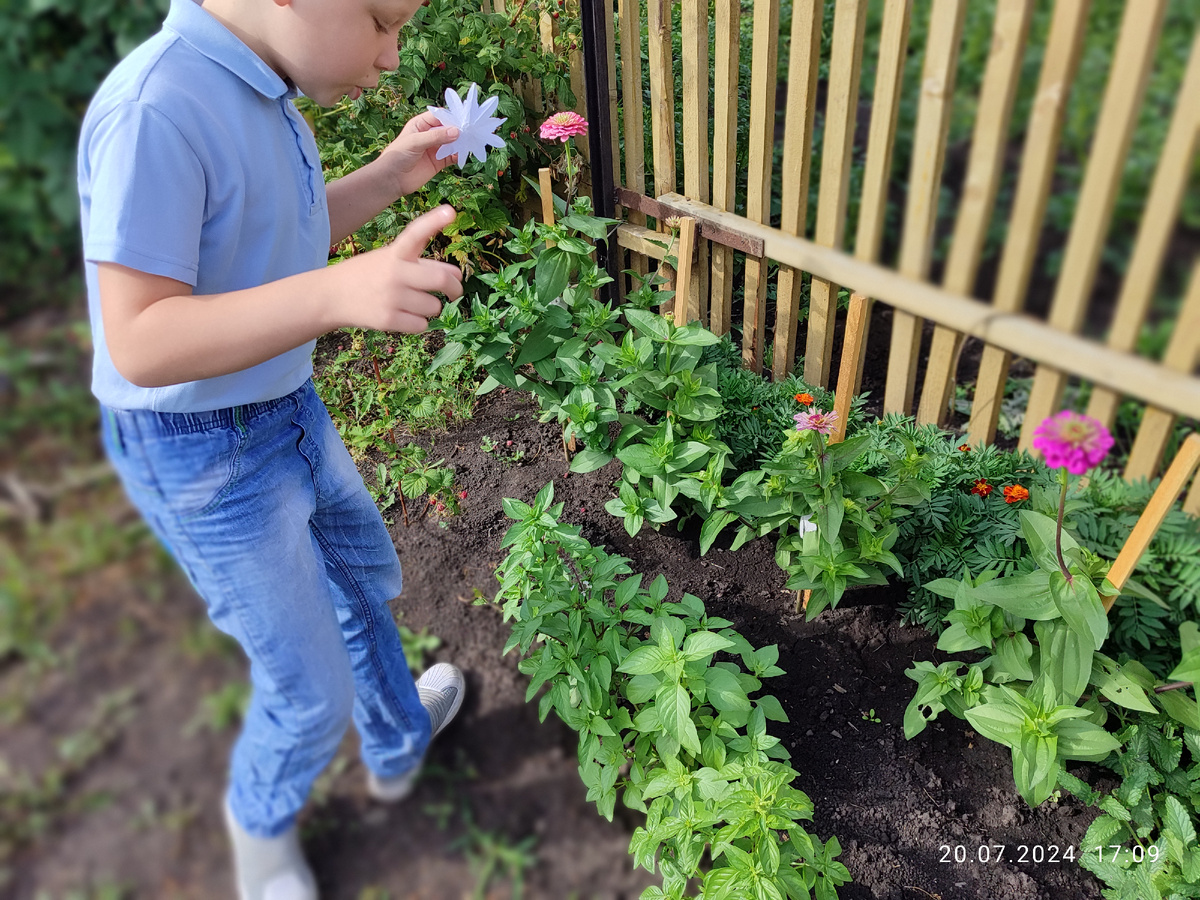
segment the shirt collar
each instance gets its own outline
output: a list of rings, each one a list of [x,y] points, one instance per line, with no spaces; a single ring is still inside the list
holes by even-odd
[[[286,98],[291,99],[300,95],[297,89],[291,87],[243,42],[214,17],[201,8],[198,0],[173,0],[163,27],[174,32],[199,52],[239,77],[255,90],[272,99]]]

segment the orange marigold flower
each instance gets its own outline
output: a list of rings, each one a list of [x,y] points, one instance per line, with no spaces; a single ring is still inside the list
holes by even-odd
[[[805,405],[811,405],[815,402],[815,398],[810,394],[806,392],[795,394],[794,399],[798,402]]]
[[[959,445],[957,449],[961,452],[971,452],[973,448],[967,443],[962,443],[964,444]]]
[[[979,496],[985,499],[995,488],[984,479],[977,479],[971,489],[971,493]]]
[[[1006,503],[1013,503],[1022,501],[1028,499],[1030,495],[1028,490],[1024,487],[1019,485],[1009,485],[1003,488],[1003,493]]]

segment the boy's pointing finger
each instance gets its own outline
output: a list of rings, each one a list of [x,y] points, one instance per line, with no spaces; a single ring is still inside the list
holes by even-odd
[[[403,259],[416,260],[422,255],[431,239],[451,224],[456,218],[457,212],[450,205],[442,205],[416,218],[402,231],[393,244],[395,250]]]

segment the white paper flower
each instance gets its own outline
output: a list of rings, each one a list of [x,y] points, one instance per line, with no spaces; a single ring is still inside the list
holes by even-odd
[[[444,126],[458,127],[460,134],[455,141],[443,145],[435,155],[438,160],[457,153],[460,170],[472,154],[481,162],[485,161],[488,146],[505,147],[505,142],[493,132],[507,119],[492,116],[498,106],[499,98],[494,96],[485,100],[482,104],[478,103],[478,85],[472,82],[465,101],[461,100],[454,90],[447,88],[445,92],[446,108],[428,107]]]

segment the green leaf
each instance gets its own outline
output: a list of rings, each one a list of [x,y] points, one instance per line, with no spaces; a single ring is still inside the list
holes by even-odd
[[[702,749],[696,729],[691,717],[691,696],[680,684],[668,682],[661,687],[656,697],[655,705],[659,712],[659,718],[663,728],[685,748],[697,756],[701,755]]]
[[[1108,634],[1109,628],[1108,618],[1095,587],[1087,577],[1075,574],[1069,582],[1061,572],[1051,572],[1050,577],[1051,596],[1057,609],[1072,630],[1091,643],[1094,650],[1099,650]]]
[[[736,513],[725,511],[716,511],[706,519],[701,529],[699,544],[699,549],[702,556],[707,553],[722,530],[730,523],[736,521],[739,517]]]
[[[746,693],[732,672],[719,666],[707,668],[704,674],[707,702],[720,712],[747,712],[752,708]]]
[[[965,711],[965,716],[975,730],[986,738],[1010,747],[1018,746],[1026,718],[1024,712],[1005,700],[998,700],[977,705]]]
[[[1060,614],[1051,596],[1047,573],[1040,572],[997,578],[970,589],[969,596],[972,600],[997,606],[1015,616],[1038,621],[1058,618]]]
[[[1174,795],[1168,794],[1164,800],[1163,815],[1164,825],[1178,836],[1185,846],[1189,845],[1198,839],[1192,817],[1182,803]]]
[[[465,344],[455,341],[447,343],[434,357],[427,368],[427,372],[431,373],[441,367],[455,361],[461,357],[466,349]]]
[[[616,669],[620,672],[633,675],[647,675],[656,673],[666,668],[670,664],[670,659],[657,644],[643,644],[632,651]]]
[[[1020,514],[1022,534],[1026,539],[1037,563],[1045,571],[1059,570],[1059,565],[1056,547],[1056,536],[1058,528],[1056,519],[1032,510],[1021,510]],[[1069,550],[1076,549],[1080,546],[1065,530],[1060,538],[1064,557]]]
[[[1093,651],[1090,643],[1060,619],[1052,622],[1036,622],[1034,628],[1039,644],[1039,671],[1056,690],[1055,705],[1074,705],[1086,688],[1092,672]]]
[[[1169,674],[1168,679],[1172,681],[1185,681],[1195,683],[1200,682],[1200,647],[1184,653],[1181,661]]]
[[[1082,718],[1073,718],[1060,722],[1055,728],[1055,734],[1058,739],[1058,753],[1062,758],[1096,762],[1102,761],[1112,752],[1120,748],[1121,744],[1117,739],[1102,728]]]
[[[586,474],[597,470],[601,468],[613,459],[613,454],[602,451],[585,449],[577,453],[571,460],[570,471],[579,474]]]
[[[954,623],[944,630],[938,640],[937,649],[949,653],[957,653],[981,648],[986,645],[969,634],[966,627],[963,623]]]
[[[689,661],[703,659],[719,651],[734,646],[732,641],[718,634],[712,632],[702,631],[689,634],[682,645],[682,655]]]
[[[1195,698],[1188,696],[1183,690],[1174,690],[1155,695],[1156,699],[1166,713],[1172,718],[1190,728],[1200,730],[1200,709]]]
[[[672,326],[664,317],[655,312],[649,310],[625,309],[625,315],[631,326],[640,332],[647,334],[660,341],[666,341],[670,336]]]
[[[1091,682],[1105,698],[1126,708],[1154,714],[1159,711],[1151,702],[1142,688],[1138,685],[1120,668],[1111,671],[1097,660],[1093,661]]]
[[[571,258],[570,254],[552,246],[542,251],[538,257],[535,276],[535,287],[538,300],[546,305],[561,296],[569,281]]]
[[[1034,674],[1030,663],[1033,651],[1031,643],[1026,635],[1020,632],[1009,635],[1002,635],[994,641],[994,660],[1004,673],[1014,679],[1033,680]]]

